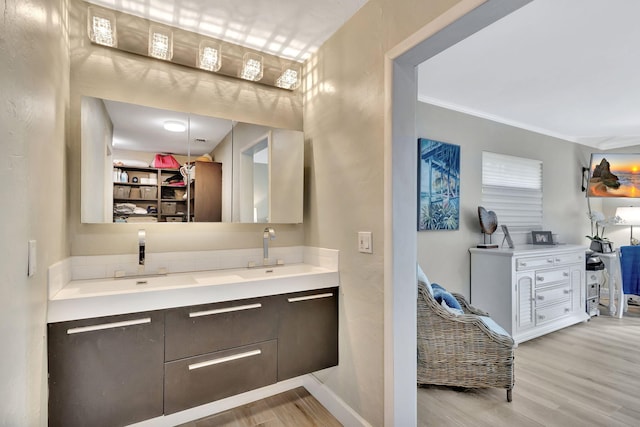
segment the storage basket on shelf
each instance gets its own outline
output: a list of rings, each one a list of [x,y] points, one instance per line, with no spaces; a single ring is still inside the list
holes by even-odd
[[[164,214],[170,215],[176,213],[176,202],[162,202],[161,209],[162,209],[161,213]]]
[[[157,187],[151,186],[142,186],[140,187],[141,197],[143,199],[155,199],[157,196]]]
[[[114,198],[119,199],[128,199],[130,196],[130,192],[131,188],[128,186],[119,185],[115,185],[114,188]]]

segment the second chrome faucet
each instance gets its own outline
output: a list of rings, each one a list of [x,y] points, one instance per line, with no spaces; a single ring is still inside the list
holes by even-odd
[[[268,265],[269,255],[269,248],[268,244],[269,240],[271,240],[275,239],[275,230],[271,227],[267,227],[264,229],[263,238],[263,265]]]

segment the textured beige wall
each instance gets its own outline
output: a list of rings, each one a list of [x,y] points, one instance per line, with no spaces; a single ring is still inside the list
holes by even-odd
[[[70,119],[68,152],[69,158],[68,176],[70,181],[69,219],[71,255],[91,255],[135,252],[136,232],[140,224],[80,224],[80,128],[79,111],[81,97],[85,95],[203,115],[214,116],[245,122],[302,130],[302,91],[291,92],[208,73],[91,44],[86,35],[86,3],[78,0],[70,0],[70,28],[71,76]],[[154,252],[260,247],[264,225],[216,224],[175,224],[144,224],[148,236],[147,251]],[[299,225],[276,225],[277,239],[272,242],[274,246],[300,245],[303,241],[303,227]]]
[[[0,27],[0,141],[2,155],[0,162],[0,194],[3,210],[0,225],[0,269],[2,276],[0,283],[0,340],[3,344],[0,359],[0,394],[2,398],[0,426],[45,426],[47,422],[47,380],[45,334],[47,291],[47,266],[69,255],[66,230],[66,183],[64,179],[65,154],[65,120],[68,113],[69,87],[69,64],[66,28],[66,0],[7,0],[2,3],[3,15]],[[27,243],[29,239],[37,240],[37,273],[27,278]]]
[[[482,178],[482,150],[543,161],[543,227],[557,233],[562,242],[587,245],[588,241],[584,236],[589,233],[589,223],[586,216],[587,206],[585,194],[581,192],[581,169],[589,159],[584,153],[585,147],[566,141],[419,102],[416,122],[418,136],[455,144],[461,146],[461,198],[459,231],[424,231],[418,233],[418,260],[431,280],[466,296],[470,296],[470,259],[468,248],[476,245],[481,240],[476,208],[482,204],[481,182]]]
[[[340,307],[340,366],[321,372],[318,377],[350,406],[374,426],[383,425],[384,405],[383,347],[384,343],[383,315],[385,295],[383,278],[384,186],[384,56],[387,51],[457,3],[449,1],[371,0],[311,57],[306,64],[304,119],[306,176],[305,241],[307,245],[340,249],[341,302]],[[373,254],[362,254],[357,251],[357,231],[373,231]]]

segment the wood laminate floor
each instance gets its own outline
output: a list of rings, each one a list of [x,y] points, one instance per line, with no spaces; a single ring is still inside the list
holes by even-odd
[[[640,307],[631,306],[622,319],[601,315],[590,320],[520,344],[515,353],[515,384],[512,403],[506,402],[506,390],[484,389],[458,391],[444,387],[418,387],[418,425],[434,427],[441,426],[509,426],[526,427],[555,426],[569,427],[610,426],[640,426]],[[601,306],[601,311],[608,311]]]
[[[515,351],[515,384],[512,403],[506,402],[506,390],[497,389],[457,390],[445,387],[421,387],[417,389],[418,403],[418,426],[529,427],[581,427],[640,426],[640,307],[631,306],[622,319],[613,318],[603,314],[585,322],[521,344]],[[341,425],[320,403],[302,387],[186,424],[181,427],[329,427]]]
[[[192,422],[184,424],[180,427],[284,427],[337,427],[342,426],[306,389],[300,387],[295,389],[282,393]]]

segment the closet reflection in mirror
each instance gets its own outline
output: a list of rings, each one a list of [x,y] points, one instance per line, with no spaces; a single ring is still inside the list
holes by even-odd
[[[81,108],[82,163],[81,168],[81,217],[83,223],[158,222],[252,222],[297,223],[302,222],[303,137],[301,132],[279,129],[193,114],[166,110],[83,96]],[[262,158],[250,172],[242,169],[242,151],[260,135],[280,135],[273,143],[285,149],[274,149],[265,142]],[[300,192],[289,199],[277,196],[280,191]],[[288,182],[272,194],[269,190],[273,185],[272,178],[276,183]],[[240,183],[249,180],[249,174],[252,180],[251,187]],[[274,161],[282,167],[276,170],[271,167]],[[250,204],[243,203],[246,197],[252,199]],[[272,155],[286,159],[273,159]]]

